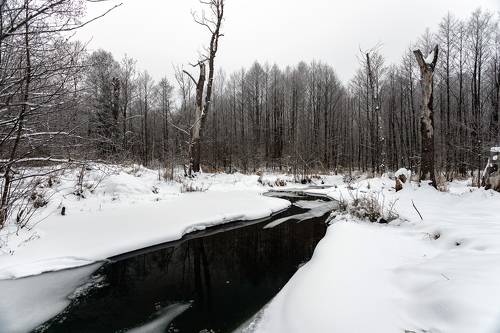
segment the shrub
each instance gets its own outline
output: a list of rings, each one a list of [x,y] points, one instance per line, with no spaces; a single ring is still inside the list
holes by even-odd
[[[399,218],[399,215],[395,212],[394,208],[396,201],[389,203],[386,210],[385,207],[385,199],[382,192],[370,192],[359,196],[358,192],[349,191],[351,197],[350,200],[342,199],[340,203],[339,212],[350,215],[361,220],[367,220],[374,223],[388,223]],[[335,212],[332,216],[335,217]]]
[[[181,190],[180,188],[181,193],[205,192],[209,189],[209,186],[208,186],[204,184],[198,184],[193,181],[189,179],[183,178],[180,179],[181,186]]]
[[[44,207],[48,204],[48,200],[47,200],[42,192],[35,191],[31,194],[30,199],[34,208],[37,209]]]

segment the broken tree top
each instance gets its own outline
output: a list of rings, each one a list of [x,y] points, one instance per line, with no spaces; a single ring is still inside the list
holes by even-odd
[[[490,151],[493,153],[500,153],[500,147],[492,147]]]

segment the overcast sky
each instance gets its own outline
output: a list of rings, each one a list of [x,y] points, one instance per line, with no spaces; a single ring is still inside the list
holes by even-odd
[[[293,65],[301,61],[321,60],[332,65],[342,80],[347,81],[352,77],[358,65],[359,48],[368,49],[379,43],[383,44],[381,50],[388,62],[398,62],[405,49],[423,33],[426,27],[436,30],[439,21],[449,11],[459,18],[468,17],[475,8],[479,7],[495,12],[500,11],[500,0],[341,0],[226,0],[226,19],[224,25],[225,36],[221,42],[217,65],[229,72],[250,66],[255,60],[277,64],[281,66]],[[113,53],[118,60],[125,54],[137,59],[139,69],[149,71],[156,80],[164,76],[172,77],[173,65],[182,65],[195,60],[203,45],[207,44],[209,37],[203,29],[192,21],[191,11],[201,9],[197,0],[111,0],[102,4],[89,4],[88,16],[93,17],[116,3],[123,2],[123,5],[98,21],[86,26],[77,37],[85,41],[91,40],[89,45],[91,49],[103,48]]]

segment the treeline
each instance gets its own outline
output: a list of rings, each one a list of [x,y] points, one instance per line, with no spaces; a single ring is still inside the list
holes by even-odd
[[[447,15],[434,32],[427,30],[417,42],[410,46],[399,64],[387,64],[379,47],[359,53],[360,66],[351,82],[341,83],[332,67],[322,62],[302,63],[289,67],[256,63],[249,68],[229,74],[219,70],[215,75],[213,94],[202,135],[202,166],[205,171],[252,172],[262,168],[288,171],[305,174],[322,171],[350,172],[355,170],[380,172],[406,167],[417,171],[420,160],[420,99],[419,72],[412,50],[418,47],[429,54],[436,43],[440,46],[440,54],[435,76],[435,131],[437,170],[450,179],[458,175],[466,175],[482,169],[490,146],[499,145],[500,55],[500,33],[497,16],[477,9],[466,21]],[[18,185],[34,176],[24,167],[54,163],[83,163],[88,160],[101,160],[109,162],[138,162],[148,166],[172,170],[176,166],[187,165],[196,113],[196,81],[180,68],[175,69],[175,80],[171,82],[165,78],[156,83],[148,72],[139,70],[136,61],[127,57],[117,61],[111,53],[101,50],[88,53],[83,44],[72,39],[73,32],[83,25],[84,2],[69,0],[8,0],[0,2],[0,225],[5,221],[14,202],[26,197]]]
[[[412,50],[418,48],[429,54],[437,43],[441,49],[435,75],[434,120],[437,168],[450,179],[458,174],[463,175],[483,168],[491,146],[500,144],[499,118],[500,80],[500,32],[497,19],[490,13],[476,10],[466,22],[455,18],[451,14],[444,17],[435,34],[428,30],[414,45],[409,47],[400,64],[386,64],[379,47],[359,54],[360,67],[351,81],[345,85],[340,82],[331,66],[316,62],[309,64],[301,63],[294,67],[281,68],[256,63],[248,70],[243,70],[229,76],[219,75],[214,110],[209,116],[210,122],[205,160],[215,168],[229,168],[234,165],[243,170],[254,170],[261,167],[280,167],[306,166],[312,169],[347,171],[356,170],[381,172],[406,167],[418,170],[420,158],[420,73]]]
[[[416,47],[429,54],[437,43],[441,49],[435,76],[434,119],[437,167],[448,179],[482,169],[491,146],[499,144],[500,54],[500,35],[498,21],[492,13],[476,10],[466,22],[447,15],[434,33],[428,30],[416,43],[410,46],[399,64],[386,64],[380,47],[359,54],[360,67],[351,81],[345,84],[338,79],[333,68],[323,62],[303,63],[287,68],[256,63],[249,68],[229,74],[220,71],[216,74],[211,112],[207,116],[202,155],[203,165],[207,170],[252,172],[264,167],[295,171],[330,170],[342,172],[357,170],[379,172],[405,167],[418,170],[420,158],[420,93],[418,65],[412,52]],[[150,165],[185,164],[195,104],[195,85],[180,69],[176,70],[175,83],[164,79],[155,84],[147,72],[137,73],[134,60],[126,58],[120,62],[115,61],[110,53],[98,50],[88,57],[89,68],[81,85],[84,97],[87,136],[95,142],[101,142],[96,152],[104,159],[124,158]]]

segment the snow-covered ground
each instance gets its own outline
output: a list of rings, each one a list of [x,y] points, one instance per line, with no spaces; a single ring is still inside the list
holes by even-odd
[[[302,267],[269,305],[244,327],[241,331],[272,332],[340,332],[344,333],[369,332],[461,333],[469,332],[500,333],[500,202],[500,193],[469,187],[466,181],[447,184],[448,192],[440,192],[427,185],[407,184],[397,194],[394,189],[394,180],[388,178],[366,179],[344,185],[340,176],[330,176],[322,179],[334,188],[309,190],[346,202],[373,193],[387,213],[391,205],[400,218],[386,225],[370,223],[341,213],[333,219],[326,236],[319,244],[311,261]],[[101,265],[98,261],[126,252],[180,238],[187,233],[230,221],[260,218],[289,207],[288,201],[261,195],[272,187],[278,176],[268,176],[263,179],[264,186],[258,182],[258,176],[204,174],[189,184],[163,181],[156,171],[136,167],[126,168],[96,165],[84,176],[84,199],[74,195],[78,170],[68,171],[54,179],[52,187],[42,185],[40,190],[49,201],[47,206],[39,211],[32,229],[17,230],[11,225],[0,233],[0,289],[4,279],[20,278],[44,272],[79,266],[70,280],[65,277],[59,293],[51,291],[59,274],[66,276],[64,272],[47,274],[47,285],[36,292],[21,292],[30,279],[20,279],[9,297],[0,299],[0,322],[15,331],[24,332],[64,309],[70,303],[66,296]],[[204,192],[184,193],[183,187],[200,188]],[[20,308],[28,320],[17,322]],[[282,189],[301,187],[290,182]],[[60,216],[61,208],[66,206],[66,216]],[[32,301],[43,298],[47,302]],[[12,302],[22,306],[13,308]]]
[[[85,172],[83,184],[83,198],[74,194],[80,170],[71,170],[55,177],[50,188],[47,184],[41,184],[39,191],[48,199],[48,205],[39,211],[31,223],[39,222],[31,230],[23,229],[18,231],[13,223],[0,232],[0,279],[20,278],[40,273],[85,265],[120,254],[178,239],[190,232],[237,220],[251,220],[269,216],[288,207],[290,203],[284,200],[262,196],[271,187],[259,184],[257,176],[204,174],[183,185],[177,182],[167,182],[160,177],[157,171],[136,167],[125,168],[100,165],[94,165],[92,169]],[[264,182],[272,184],[276,181],[277,176],[266,176]],[[187,193],[182,188],[197,188],[204,191]],[[60,215],[64,206],[66,216]]]
[[[352,185],[355,191],[348,191],[345,185],[332,189],[318,191],[339,199],[350,200],[354,197],[373,192],[387,208],[394,202],[401,219],[388,225],[374,224],[347,216],[337,216],[329,228],[326,236],[317,247],[311,261],[300,269],[286,286],[275,298],[243,331],[278,333],[283,332],[337,332],[346,333],[369,332],[390,332],[468,333],[473,332],[500,333],[500,193],[467,187],[467,181],[448,184],[448,193],[439,192],[427,185],[407,184],[403,190],[397,193],[392,189],[394,181],[386,178],[361,181]],[[423,222],[414,207],[413,202],[423,217]]]

